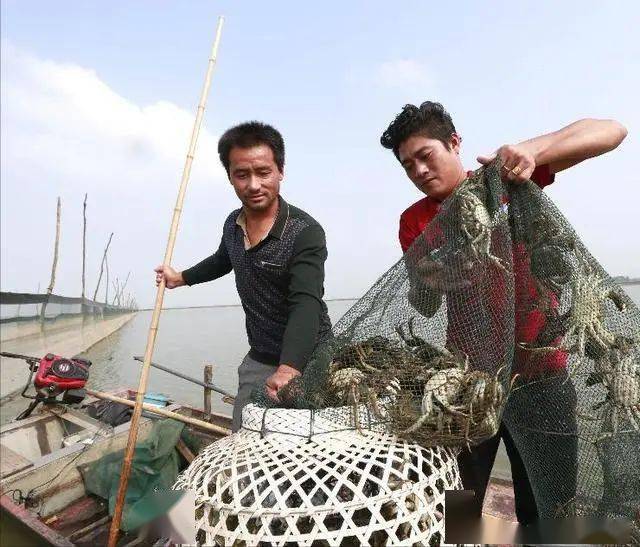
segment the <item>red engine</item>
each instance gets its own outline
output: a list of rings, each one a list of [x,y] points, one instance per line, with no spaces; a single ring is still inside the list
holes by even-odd
[[[75,357],[70,359],[49,353],[40,360],[34,381],[38,393],[46,397],[54,397],[64,391],[79,389],[83,388],[88,380],[89,374],[90,361]]]

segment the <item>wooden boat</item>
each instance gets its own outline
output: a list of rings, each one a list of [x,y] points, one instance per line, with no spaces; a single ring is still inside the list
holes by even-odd
[[[106,544],[110,522],[106,501],[86,493],[79,468],[106,455],[124,448],[129,434],[129,422],[113,427],[89,416],[89,408],[99,403],[99,399],[87,398],[79,409],[60,404],[47,405],[29,418],[7,424],[0,429],[0,497],[2,523],[0,545],[39,545],[48,544],[58,546]],[[166,409],[186,416],[204,420],[230,430],[231,417],[213,413],[207,415],[202,411],[186,405],[169,403]],[[201,449],[222,436],[192,425],[185,425],[191,436],[196,438]],[[144,414],[140,422],[139,442],[147,437],[157,416]],[[136,535],[123,534],[118,545],[141,545],[143,540]],[[121,390],[111,394],[135,401],[135,391]],[[184,466],[193,455],[183,446],[179,446]]]
[[[87,398],[79,409],[60,404],[48,405],[29,418],[7,424],[0,429],[0,498],[2,525],[1,545],[44,545],[65,546],[106,545],[110,523],[106,501],[86,493],[79,468],[106,455],[124,448],[129,434],[129,422],[114,427],[108,426],[88,414],[90,408],[100,402],[97,398]],[[492,479],[485,503],[485,514],[503,521],[515,522],[512,487],[509,481]],[[209,414],[184,404],[170,403],[166,409],[186,416],[204,420],[230,430],[231,417],[215,413]],[[186,425],[190,434],[198,439],[201,448],[223,436],[191,425]],[[118,545],[151,545],[153,542],[133,534],[123,534]],[[157,416],[143,415],[138,436],[140,441],[147,437]],[[121,390],[111,394],[135,401],[135,391]],[[194,456],[182,451],[184,466]]]

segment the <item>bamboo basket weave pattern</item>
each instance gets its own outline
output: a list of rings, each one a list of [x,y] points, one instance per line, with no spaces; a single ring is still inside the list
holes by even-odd
[[[349,408],[314,412],[301,410],[268,410],[251,404],[244,408],[242,430],[207,447],[178,479],[175,487],[195,490],[197,538],[201,545],[256,545],[261,542],[282,546],[286,544],[335,546],[342,545],[440,545],[444,531],[444,490],[461,488],[455,453],[447,448],[425,448],[402,441],[389,434],[368,430],[344,429],[344,422],[332,422],[336,412],[351,412]],[[254,428],[260,423],[263,430]]]

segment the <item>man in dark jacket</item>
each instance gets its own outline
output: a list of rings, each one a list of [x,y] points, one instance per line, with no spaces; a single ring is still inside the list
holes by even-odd
[[[279,194],[284,171],[284,142],[279,132],[271,126],[257,122],[248,122],[229,129],[221,138],[218,145],[219,155],[242,206],[229,215],[224,224],[221,244],[216,252],[191,268],[179,272],[168,266],[157,266],[157,284],[164,278],[168,289],[211,281],[234,271],[237,289],[246,315],[246,326],[250,350],[238,369],[239,388],[233,410],[233,430],[237,431],[241,425],[242,408],[248,403],[253,389],[264,386],[268,396],[277,400],[277,392],[292,379],[300,374],[316,345],[330,335],[331,326],[324,300],[324,265],[327,255],[324,231],[318,222],[305,212],[287,203]]]

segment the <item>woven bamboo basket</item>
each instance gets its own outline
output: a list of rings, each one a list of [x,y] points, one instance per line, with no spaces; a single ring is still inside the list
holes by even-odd
[[[237,433],[210,444],[178,479],[175,487],[195,490],[197,538],[200,545],[253,546],[261,542],[279,546],[295,544],[320,546],[361,545],[440,545],[444,532],[443,518],[445,490],[461,488],[455,452],[446,448],[425,448],[402,441],[380,430],[382,425],[369,423],[372,429],[344,429],[350,407],[318,411],[277,409],[269,410],[249,404],[243,411],[243,428]],[[360,424],[367,424],[366,416],[361,416]]]

